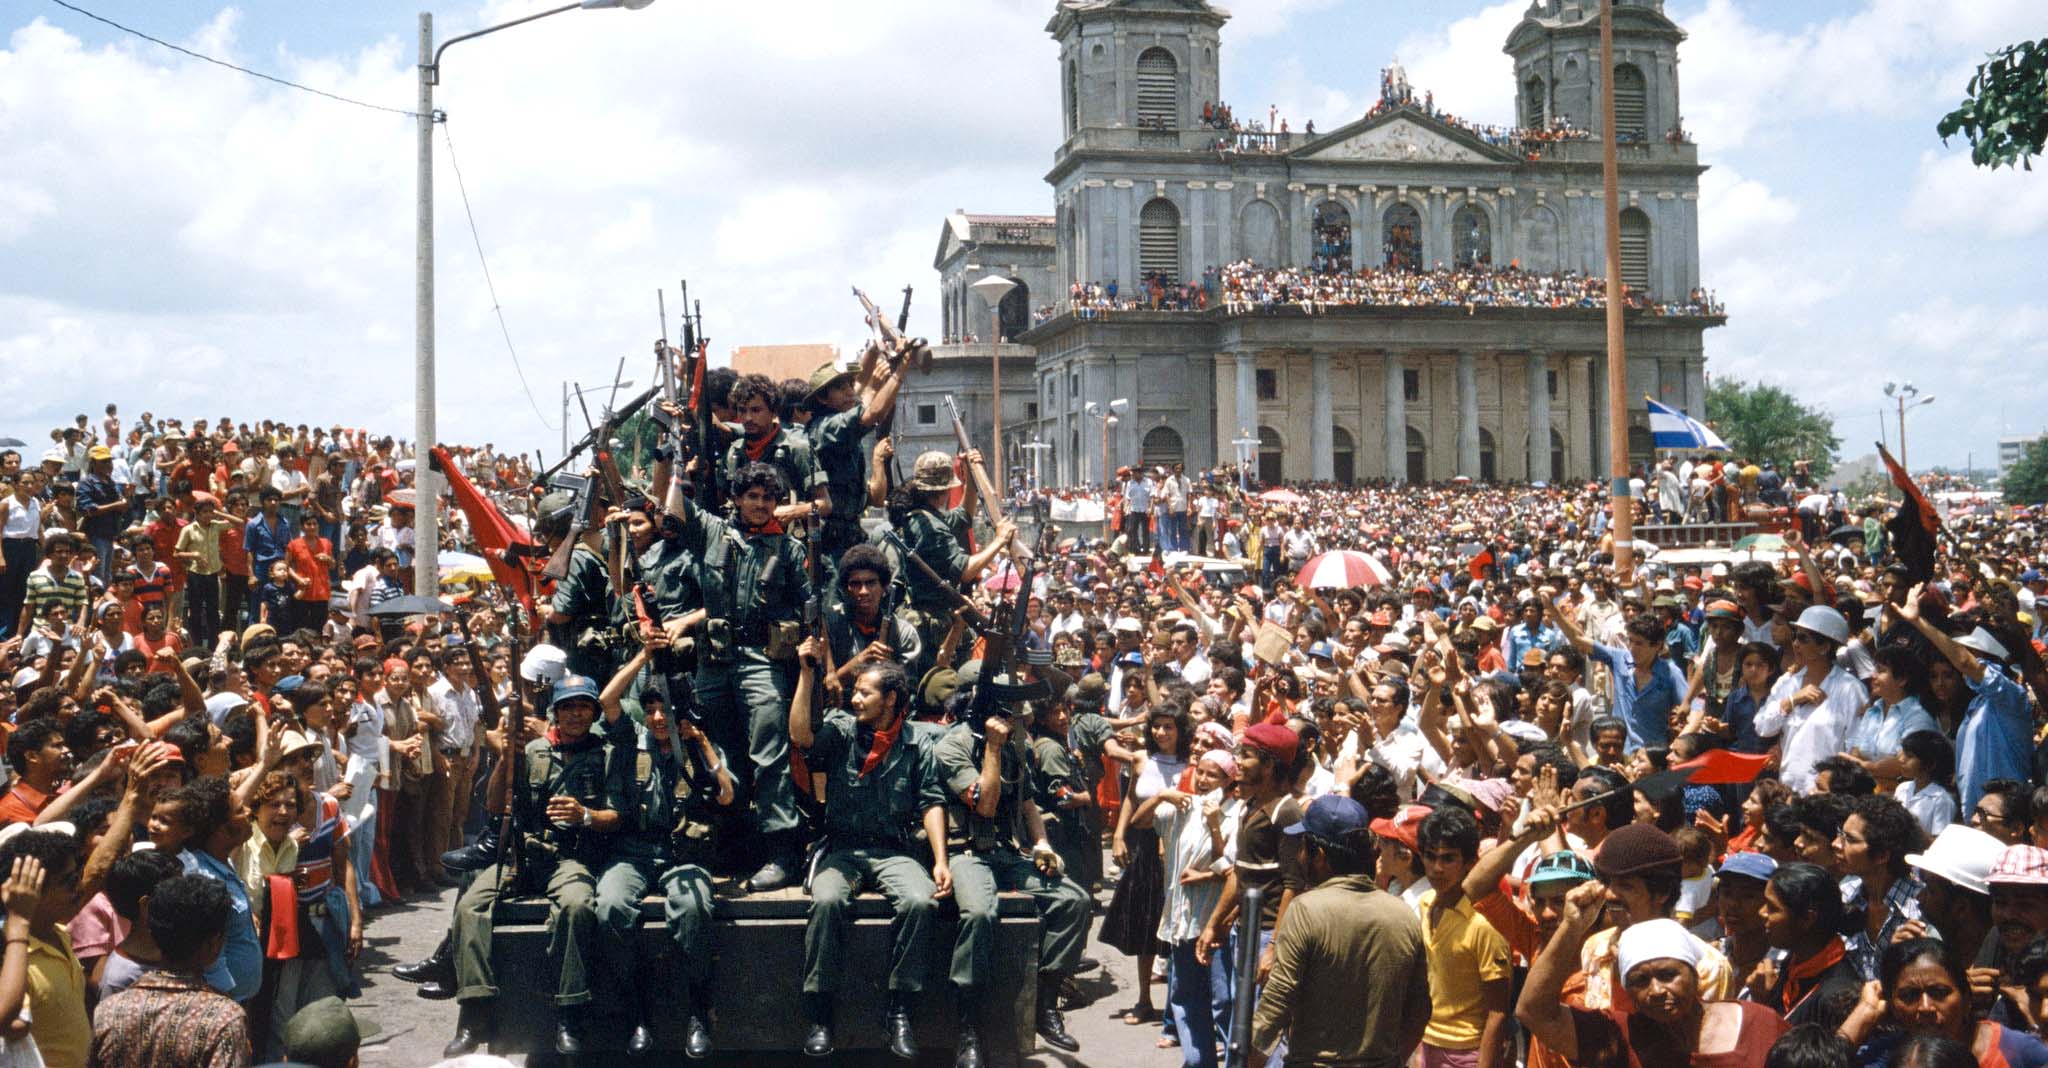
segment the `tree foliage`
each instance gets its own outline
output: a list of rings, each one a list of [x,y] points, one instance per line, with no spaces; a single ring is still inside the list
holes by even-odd
[[[1815,478],[1824,478],[1833,470],[1840,441],[1833,431],[1831,415],[1806,405],[1781,388],[1763,383],[1750,384],[1731,377],[1712,380],[1707,393],[1706,420],[1728,443],[1736,456],[1758,461],[1771,460],[1784,469],[1794,460],[1808,460]]]
[[[2032,158],[2042,152],[2048,140],[2048,38],[2011,45],[1994,52],[1977,70],[1969,83],[1968,94],[1960,106],[1940,119],[1936,131],[1945,143],[1960,132],[1972,145],[1972,160],[1977,166],[1996,167],[2017,164],[2030,171]]]
[[[2040,438],[2029,444],[2017,462],[2003,473],[2001,485],[2007,503],[2032,505],[2048,502],[2048,438]]]

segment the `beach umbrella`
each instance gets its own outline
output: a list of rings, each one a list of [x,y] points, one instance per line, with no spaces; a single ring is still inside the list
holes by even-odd
[[[1297,586],[1316,589],[1345,589],[1390,584],[1394,578],[1386,566],[1370,554],[1354,550],[1337,550],[1318,555],[1307,562],[1295,578]]]

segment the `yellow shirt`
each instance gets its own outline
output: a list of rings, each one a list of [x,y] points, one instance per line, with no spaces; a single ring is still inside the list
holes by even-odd
[[[289,875],[296,867],[299,848],[297,842],[288,834],[274,847],[261,831],[255,831],[233,855],[233,863],[253,902],[268,900],[267,877],[273,875]]]
[[[67,925],[56,925],[57,939],[54,945],[31,935],[28,944],[27,975],[27,1001],[30,1013],[30,1032],[48,1068],[83,1068],[87,1064],[92,1036],[91,1023],[86,1009],[85,972],[72,950]]]
[[[176,545],[176,551],[195,553],[199,559],[185,562],[185,569],[193,574],[206,575],[217,575],[222,569],[220,550],[220,535],[227,525],[225,521],[217,520],[205,523],[195,521],[189,524],[180,532]]]
[[[1483,982],[1507,980],[1511,975],[1509,948],[1506,941],[1462,894],[1457,903],[1437,916],[1432,911],[1437,894],[1434,889],[1425,892],[1415,905],[1422,923],[1433,1011],[1424,1034],[1424,1043],[1447,1050],[1471,1050],[1479,1047],[1486,1018],[1481,999]]]

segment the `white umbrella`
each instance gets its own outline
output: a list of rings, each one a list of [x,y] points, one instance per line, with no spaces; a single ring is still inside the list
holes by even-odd
[[[1369,554],[1354,550],[1337,550],[1318,555],[1307,562],[1295,578],[1297,586],[1318,589],[1344,589],[1391,584],[1394,578],[1384,564]]]

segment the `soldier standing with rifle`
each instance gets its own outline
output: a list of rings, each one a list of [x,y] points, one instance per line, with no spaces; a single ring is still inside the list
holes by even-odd
[[[955,1068],[980,1068],[983,1062],[974,1022],[978,1003],[992,977],[998,894],[1018,890],[1033,896],[1041,920],[1036,1031],[1051,1046],[1072,1053],[1081,1047],[1067,1031],[1056,1001],[1060,982],[1079,967],[1090,901],[1086,892],[1064,876],[1063,863],[1047,837],[1045,824],[1032,797],[1032,757],[1023,723],[1032,702],[1051,696],[1044,681],[1021,685],[1013,671],[993,676],[994,668],[1005,665],[1014,634],[991,636],[991,645],[968,717],[951,728],[934,747],[934,758],[947,790],[953,825],[965,831],[966,843],[950,860],[961,918],[950,970],[961,1008]],[[1021,585],[1011,618],[1021,627],[1030,583],[1027,577]],[[1019,846],[1031,842],[1028,859]]]
[[[614,990],[631,998],[629,1008],[634,1024],[626,1052],[638,1057],[653,1051],[651,1023],[659,1012],[679,1010],[685,1021],[684,1053],[693,1059],[707,1058],[712,1050],[707,1021],[712,960],[714,817],[735,800],[734,784],[723,753],[688,717],[671,708],[667,686],[643,688],[639,700],[643,723],[625,714],[626,693],[667,640],[659,631],[610,681],[599,698],[604,715],[598,727],[626,793],[623,827],[612,843],[611,862],[598,880],[596,905],[603,967]],[[661,887],[668,930],[676,945],[686,985],[679,1002],[656,1003],[657,992],[646,987],[637,946],[641,899],[651,885]]]
[[[472,1053],[489,1035],[491,1003],[498,991],[491,961],[493,909],[507,895],[544,893],[550,902],[549,959],[558,974],[555,1002],[559,1011],[554,1049],[565,1057],[581,1052],[583,1015],[592,999],[587,955],[596,941],[595,874],[605,863],[608,838],[622,827],[626,790],[608,761],[604,742],[590,730],[599,710],[599,685],[589,677],[567,673],[555,684],[549,708],[552,724],[546,736],[521,743],[521,717],[511,716],[486,736],[502,758],[520,750],[522,760],[500,759],[487,786],[486,809],[496,816],[511,808],[519,851],[516,871],[499,864],[480,870],[457,902],[455,919],[457,996],[460,1008],[457,1032],[443,1052],[450,1058]]]
[[[595,485],[586,481],[581,492],[554,490],[540,501],[537,531],[550,545],[553,552],[545,573],[557,583],[546,617],[550,642],[567,652],[570,672],[588,677],[609,678],[613,664],[606,637],[616,623],[602,541],[603,527],[587,520],[593,504],[588,498]]]
[[[905,362],[883,360],[880,346],[869,345],[857,371],[841,371],[831,362],[821,365],[810,377],[811,390],[804,402],[811,412],[808,433],[810,446],[826,480],[831,507],[818,534],[818,556],[830,569],[846,550],[867,540],[859,522],[869,499],[867,436],[892,413]]]
[[[956,588],[977,579],[1015,535],[1015,526],[1006,519],[996,527],[993,538],[976,552],[968,552],[972,510],[976,502],[976,489],[971,483],[966,487],[961,508],[946,508],[946,495],[963,485],[954,472],[953,459],[942,451],[928,451],[917,457],[912,478],[905,489],[910,504],[900,524],[904,546],[928,563],[942,582]],[[914,581],[911,585],[910,608],[924,648],[937,650],[953,622],[954,598],[949,598],[945,589]],[[963,456],[969,463],[980,464],[979,450],[968,450]]]
[[[747,760],[734,769],[740,795],[750,800],[752,824],[768,853],[765,862],[747,881],[748,889],[761,893],[790,884],[799,866],[803,843],[788,755],[787,715],[802,612],[811,596],[803,546],[784,532],[777,513],[789,487],[778,467],[752,461],[737,469],[732,480],[736,521],[728,522],[683,500],[680,515],[685,546],[695,560],[696,580],[707,613],[697,659],[695,693],[707,729],[726,753],[747,753]]]
[[[778,499],[773,518],[783,524],[832,516],[833,507],[825,473],[818,467],[810,445],[801,432],[784,426],[778,418],[780,391],[774,382],[761,374],[743,375],[731,390],[731,401],[743,429],[743,437],[733,441],[724,454],[720,480],[730,500],[736,502],[740,494],[737,484],[740,470],[752,463],[766,463],[780,470],[788,492],[805,499],[799,504]]]
[[[946,854],[945,792],[928,749],[934,739],[907,721],[912,684],[899,665],[885,661],[863,661],[851,692],[851,713],[834,707],[813,728],[813,704],[825,642],[813,635],[800,646],[802,664],[788,721],[790,743],[826,776],[823,846],[812,881],[803,984],[809,1028],[803,1052],[817,1058],[834,1052],[831,998],[838,987],[849,900],[864,887],[879,887],[895,911],[894,938],[887,981],[889,999],[884,1024],[891,1054],[907,1061],[918,1057],[910,1016],[934,963],[937,899],[951,894],[952,882]],[[920,828],[926,833],[930,872],[914,837]]]

